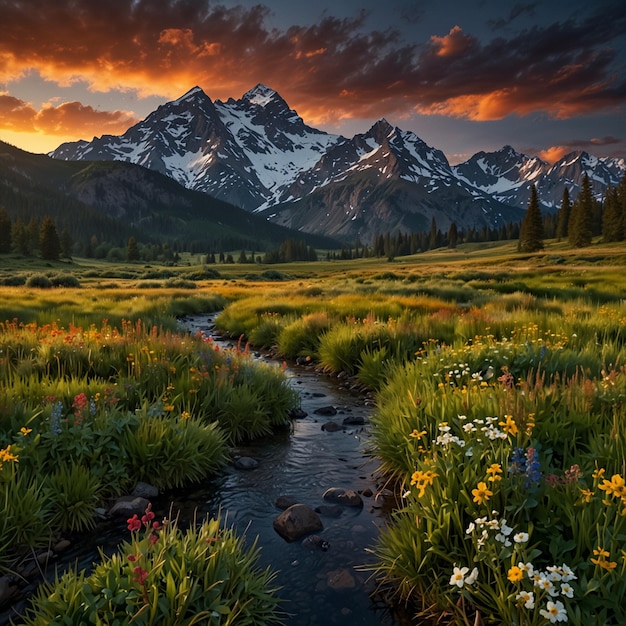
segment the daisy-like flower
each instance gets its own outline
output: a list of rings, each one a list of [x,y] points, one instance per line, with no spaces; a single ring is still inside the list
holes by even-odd
[[[569,566],[565,564],[562,564],[560,570],[561,568],[562,576],[562,582],[566,582],[577,579],[577,577]]]
[[[562,582],[561,585],[561,595],[566,596],[564,597],[572,598],[574,593],[574,591],[570,584],[566,582]]]
[[[533,609],[535,605],[534,593],[526,591],[522,591],[517,594],[515,598],[520,606],[524,605],[524,608],[529,609]]]
[[[563,603],[557,600],[556,602],[548,601],[545,609],[540,609],[540,614],[547,619],[552,623],[561,622],[567,622],[568,620],[567,613],[563,604]]]
[[[528,562],[527,563],[519,562],[518,567],[526,574],[529,579],[532,579],[534,575],[534,567],[532,563]]]
[[[465,567],[459,568],[454,566],[452,575],[451,575],[449,583],[452,586],[456,586],[460,589],[463,588],[466,581],[466,576],[469,571],[469,567]]]
[[[528,533],[524,532],[520,532],[515,534],[513,538],[515,543],[524,543],[528,542],[529,538],[529,537]]]
[[[465,583],[467,585],[473,585],[476,581],[478,577],[478,570],[475,566],[467,577],[466,576]]]
[[[476,489],[472,489],[473,501],[480,505],[489,500],[489,499],[493,494],[493,492],[487,488],[486,482],[479,482]]]

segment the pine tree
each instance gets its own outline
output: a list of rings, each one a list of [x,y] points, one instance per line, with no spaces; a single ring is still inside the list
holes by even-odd
[[[589,246],[592,240],[592,224],[594,209],[594,203],[590,181],[587,174],[585,173],[582,184],[582,188],[573,204],[568,227],[568,238],[570,245],[579,248]]]
[[[520,235],[518,245],[518,250],[522,252],[535,252],[544,248],[543,237],[543,220],[539,205],[536,186],[532,185],[529,203],[526,214],[520,229]]]
[[[39,244],[39,250],[42,259],[49,260],[59,260],[60,256],[61,248],[60,240],[54,222],[50,216],[44,218],[40,229]]]
[[[4,207],[0,207],[0,254],[10,253],[11,249],[11,221]]]
[[[568,189],[565,186],[563,193],[561,205],[557,215],[557,220],[556,235],[558,242],[568,237],[568,227],[571,211],[571,202]]]
[[[67,228],[64,228],[60,236],[61,256],[64,258],[71,259],[72,255],[73,242],[70,234]]]
[[[137,241],[135,237],[131,236],[128,240],[127,244],[126,257],[128,261],[135,261],[139,260],[140,256]]]
[[[449,228],[448,233],[448,247],[454,250],[457,246],[458,240],[458,231],[456,223],[452,222]]]
[[[18,218],[12,223],[11,235],[12,247],[13,251],[26,256],[31,255],[32,250],[26,226],[22,219]]]
[[[602,223],[602,236],[604,242],[615,242],[624,240],[623,223],[623,216],[616,188],[608,187],[605,193],[604,200],[604,207]]]

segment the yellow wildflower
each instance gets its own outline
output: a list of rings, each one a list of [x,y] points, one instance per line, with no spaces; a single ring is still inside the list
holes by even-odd
[[[599,479],[603,477],[605,473],[605,469],[603,468],[598,468],[593,472],[592,477],[595,479]]]
[[[612,495],[613,497],[620,498],[626,496],[626,483],[623,477],[618,474],[614,474],[610,481],[605,479],[603,480],[602,484],[598,486],[599,489],[606,492],[607,495]]]
[[[25,436],[32,432],[32,429],[24,427],[23,426],[20,430],[20,433]]]
[[[427,433],[425,430],[419,431],[415,429],[408,435],[412,438],[416,438],[417,439],[422,437],[426,435]]]
[[[606,559],[611,555],[608,551],[599,546],[598,548],[593,550],[593,554],[599,558],[592,558],[590,559],[593,564],[602,568],[607,571],[611,571],[616,568],[617,564],[616,562],[608,560]]]
[[[431,470],[422,471],[417,469],[412,475],[410,485],[415,485],[418,490],[418,497],[422,497],[425,493],[425,489],[427,486],[432,485],[437,474]]]
[[[580,489],[581,493],[583,497],[582,499],[584,503],[589,503],[594,494],[595,493],[588,489]]]
[[[18,462],[18,456],[12,453],[11,452],[11,445],[9,445],[4,449],[0,451],[0,464],[7,462]]]
[[[486,471],[488,475],[488,481],[494,482],[502,480],[502,478],[500,475],[503,471],[501,465],[497,463],[493,463],[488,467]]]
[[[503,430],[506,434],[515,435],[519,432],[517,425],[512,415],[505,415],[505,421],[499,423]]]
[[[510,582],[517,582],[523,579],[523,571],[517,566],[512,566],[508,571],[507,577]]]
[[[494,493],[488,489],[485,482],[479,482],[476,489],[472,489],[473,501],[480,505],[489,500],[489,499]]]

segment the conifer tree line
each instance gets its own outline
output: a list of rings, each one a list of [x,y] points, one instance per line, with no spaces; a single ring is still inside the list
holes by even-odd
[[[391,259],[443,247],[456,248],[460,243],[518,240],[518,250],[522,252],[535,252],[543,249],[545,239],[567,241],[570,246],[578,248],[589,246],[593,238],[601,236],[603,243],[626,241],[626,174],[617,187],[608,187],[601,202],[595,199],[589,177],[585,173],[578,196],[573,201],[566,186],[558,212],[542,215],[535,184],[531,188],[526,214],[521,224],[509,223],[496,228],[490,227],[459,229],[454,221],[445,232],[440,231],[433,216],[429,231],[377,233],[370,244],[362,243],[358,237],[353,246],[344,247],[339,251],[327,253],[327,259],[350,259],[368,257],[384,257]],[[93,234],[85,244],[76,244],[66,226],[60,229],[51,217],[45,216],[40,220],[33,216],[27,221],[18,217],[12,221],[4,208],[0,205],[0,255],[12,252],[27,256],[37,255],[46,260],[70,259],[74,252],[88,258],[105,258],[112,261],[153,261],[176,262],[180,252],[205,253],[207,263],[235,263],[234,258],[222,250],[241,250],[237,263],[275,263],[318,260],[315,248],[297,239],[287,239],[276,249],[267,251],[262,258],[253,251],[260,245],[245,238],[227,237],[208,242],[199,240],[190,243],[177,240],[167,243],[141,243],[133,234],[123,243],[116,244],[100,240]]]

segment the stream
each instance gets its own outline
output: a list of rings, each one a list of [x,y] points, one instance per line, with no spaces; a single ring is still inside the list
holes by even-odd
[[[221,515],[223,525],[231,526],[251,544],[256,538],[260,551],[258,566],[274,570],[286,626],[345,625],[375,626],[397,624],[385,604],[371,599],[375,584],[362,566],[373,561],[373,556],[369,553],[386,521],[390,506],[380,497],[376,461],[364,455],[364,445],[368,436],[368,420],[371,410],[363,394],[349,391],[336,379],[322,375],[313,368],[294,365],[284,370],[291,384],[298,392],[304,417],[293,420],[291,429],[280,430],[270,436],[236,448],[233,454],[257,460],[258,467],[248,470],[237,469],[232,463],[217,476],[188,488],[165,494],[152,501],[157,518],[179,514],[182,522]],[[324,528],[316,534],[328,543],[328,549],[309,548],[300,540],[288,543],[273,529],[273,521],[282,511],[274,504],[279,496],[288,496],[313,508],[331,504],[323,500],[324,491],[334,487],[352,490],[362,495],[363,507],[335,506],[335,515],[320,515]],[[129,538],[125,522],[110,520],[98,526],[98,532],[75,538],[71,547],[54,563],[60,570],[68,566],[89,570],[93,562],[99,560],[99,549],[108,554],[115,552],[120,541]],[[202,331],[223,348],[235,343],[213,334],[213,316],[195,315],[180,320],[183,328],[192,332]],[[10,617],[20,622],[15,613],[23,611],[24,601],[0,614],[0,626],[7,624]],[[318,415],[315,410],[331,407],[337,410],[333,416]],[[364,424],[343,426],[343,419],[363,418]],[[329,421],[342,427],[334,432],[321,427]],[[272,359],[256,353],[256,359],[272,363]],[[54,576],[54,567],[48,567],[47,577]]]

